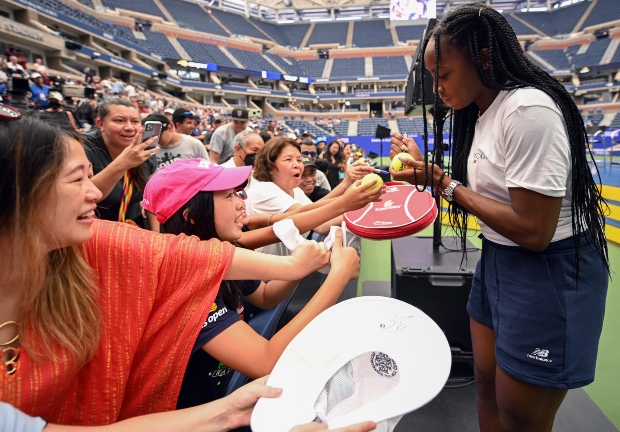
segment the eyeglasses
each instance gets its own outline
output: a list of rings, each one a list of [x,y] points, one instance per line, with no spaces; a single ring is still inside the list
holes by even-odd
[[[303,151],[301,152],[302,156],[314,158],[317,156],[317,152],[313,151]]]
[[[245,190],[246,189],[237,189],[234,193],[238,198],[244,201],[248,198],[247,193]]]

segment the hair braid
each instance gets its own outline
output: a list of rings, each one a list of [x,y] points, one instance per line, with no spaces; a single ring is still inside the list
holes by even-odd
[[[588,139],[580,112],[564,86],[532,62],[524,53],[513,29],[502,15],[490,7],[471,2],[458,7],[446,14],[424,41],[424,53],[430,37],[435,38],[435,74],[439,55],[439,38],[444,37],[462,49],[468,49],[478,77],[486,87],[502,90],[511,90],[527,87],[532,87],[544,92],[556,103],[565,121],[571,156],[571,197],[572,230],[574,237],[576,258],[579,250],[579,233],[589,231],[587,242],[595,247],[609,271],[608,251],[604,232],[606,203],[590,170],[589,163],[594,163],[600,184],[600,176],[588,145]],[[477,105],[473,103],[463,109],[454,111],[453,128],[452,177],[467,185],[467,164],[479,111]],[[449,205],[450,222],[463,241],[466,236],[468,211],[452,201]],[[480,53],[486,47],[489,51],[489,74],[485,73]],[[576,275],[579,271],[579,261],[576,260]],[[425,148],[427,141],[427,131],[425,127]],[[464,240],[461,248],[466,249]]]

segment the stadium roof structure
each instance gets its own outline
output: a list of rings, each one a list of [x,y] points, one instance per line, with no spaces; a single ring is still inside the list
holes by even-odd
[[[261,0],[257,2],[250,0],[196,0],[197,2],[226,10],[281,23],[287,23],[315,21],[328,21],[351,20],[373,18],[389,18],[390,0]],[[441,15],[459,5],[472,2],[487,4],[500,11],[541,11],[565,6],[585,0],[436,0],[437,14]]]

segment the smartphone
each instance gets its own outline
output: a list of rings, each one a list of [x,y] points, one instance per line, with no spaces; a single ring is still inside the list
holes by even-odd
[[[142,138],[142,143],[154,136],[160,137],[161,132],[162,128],[162,123],[158,121],[148,121],[143,124],[144,130]],[[158,141],[156,139],[153,143],[146,147],[146,149],[154,149],[157,145]]]

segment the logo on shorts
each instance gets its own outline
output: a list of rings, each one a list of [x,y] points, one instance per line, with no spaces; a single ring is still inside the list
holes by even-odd
[[[395,376],[398,369],[395,361],[385,354],[380,352],[372,352],[371,355],[370,361],[373,368],[378,374],[384,377],[390,378]]]
[[[548,359],[549,354],[549,350],[542,349],[538,348],[536,348],[531,354],[527,354],[527,357],[533,359],[543,362],[551,363],[553,361],[550,359]]]

